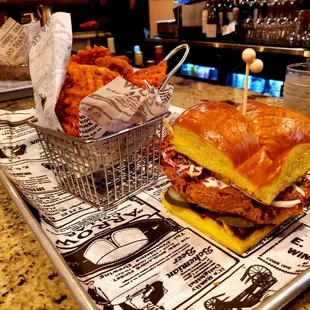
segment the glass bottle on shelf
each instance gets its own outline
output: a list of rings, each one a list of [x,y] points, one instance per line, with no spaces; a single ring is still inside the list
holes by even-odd
[[[282,0],[275,0],[273,3],[272,8],[273,20],[272,35],[271,33],[273,43],[279,43],[280,36],[281,32],[281,23],[282,5]]]
[[[280,4],[278,23],[278,31],[279,43],[285,43],[286,39],[286,30],[288,19],[288,13],[289,15],[288,9],[289,5],[288,7],[289,2],[286,0],[282,0]]]
[[[245,30],[245,39],[248,41],[252,41],[254,34],[254,25],[253,20],[251,16],[250,11],[247,17],[244,21],[243,25]]]
[[[228,28],[228,26],[231,21],[228,14],[229,6],[228,8],[229,4],[226,0],[224,0],[223,5],[224,5],[223,16],[223,20],[222,33],[223,35],[223,31],[225,34]]]
[[[235,33],[237,38],[242,39],[244,38],[244,28],[242,24],[242,20],[240,14],[240,9],[239,7],[235,7],[233,10],[233,21],[235,29]]]
[[[306,47],[308,40],[309,20],[307,16],[307,11],[299,11],[298,16],[298,21],[297,26],[298,24],[296,31],[292,33],[289,39],[291,45],[303,47]]]
[[[156,64],[160,63],[163,59],[164,58],[163,47],[162,45],[156,45],[155,48],[155,54]]]
[[[256,43],[260,43],[262,40],[262,35],[263,29],[265,26],[265,18],[263,18],[263,12],[262,7],[260,4],[260,8],[258,17],[255,23],[254,24],[254,35],[253,33],[254,40]],[[262,4],[263,6],[263,3]]]
[[[205,3],[202,13],[202,33],[206,34],[206,27],[208,15],[208,11],[210,6],[210,0],[209,0]]]
[[[310,48],[310,24],[309,22],[307,34],[305,40],[305,45],[304,46],[308,48]]]
[[[262,15],[261,13],[263,19],[267,18],[268,14],[268,4],[267,0],[264,0],[261,6],[261,11]]]
[[[248,17],[250,13],[250,5],[248,0],[243,0],[240,5],[239,8],[240,6],[240,12],[242,20],[245,21]]]
[[[294,38],[296,34],[298,28],[299,18],[297,11],[298,7],[298,5],[297,1],[293,0],[289,0],[288,9],[289,14],[287,20],[285,32],[285,36],[286,38],[290,43],[291,44],[295,44],[291,42],[294,41]]]
[[[219,36],[221,36],[222,32],[223,23],[225,11],[224,2],[221,0],[217,0],[216,3],[216,9],[217,13],[218,23],[217,31]]]
[[[258,19],[260,15],[261,7],[259,2],[257,1],[259,0],[255,0],[253,4],[251,6],[251,16],[254,23],[256,23],[256,22]]]
[[[215,0],[212,0],[211,3],[210,7],[208,11],[208,15],[206,27],[206,37],[209,38],[216,38],[217,36],[217,28],[218,24],[216,8],[215,4]]]
[[[273,9],[273,3],[269,2],[268,5],[267,18],[266,16],[265,26],[263,30],[262,37],[263,41],[269,43],[271,43],[273,39],[274,26]]]
[[[234,1],[232,0],[228,0],[227,7],[226,12],[227,10],[227,17],[230,23],[231,22],[233,21],[233,11],[234,7],[238,6],[234,3]]]

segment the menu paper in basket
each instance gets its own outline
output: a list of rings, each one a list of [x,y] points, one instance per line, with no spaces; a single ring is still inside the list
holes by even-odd
[[[58,251],[99,309],[104,310],[154,310],[191,309],[195,310],[238,309],[254,309],[265,299],[271,296],[291,281],[310,266],[310,208],[306,207],[301,214],[294,216],[283,223],[256,245],[240,256],[222,246],[181,220],[166,211],[162,204],[162,195],[171,184],[165,175],[160,176],[158,182],[123,202],[107,210],[99,210],[76,198],[58,187],[35,130],[27,124],[27,120],[34,116],[34,109],[12,112],[0,110],[0,165],[2,169],[23,195],[40,213],[40,224],[44,232]],[[170,108],[170,124],[181,113],[181,109]]]
[[[80,136],[86,138],[91,137],[98,138],[107,132],[114,133],[130,127],[135,124],[140,124],[152,119],[168,111],[173,90],[173,86],[169,85],[163,90],[159,90],[153,87],[148,87],[144,89],[137,87],[120,77],[116,77],[112,82],[101,88],[91,95],[83,99],[80,105]]]
[[[30,71],[33,87],[38,121],[38,125],[44,127],[56,130],[63,131],[54,110],[66,75],[66,65],[71,55],[72,37],[71,19],[70,14],[59,12],[53,14],[50,19],[42,29],[34,41],[29,54],[29,61]]]
[[[9,18],[0,29],[0,65],[9,65],[14,66],[26,64],[28,63],[28,56],[30,48],[30,42],[28,34],[27,28],[23,26],[11,18]]]

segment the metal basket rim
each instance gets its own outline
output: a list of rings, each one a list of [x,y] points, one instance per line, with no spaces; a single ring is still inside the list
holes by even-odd
[[[83,138],[66,135],[65,133],[56,131],[46,128],[40,126],[34,123],[38,121],[36,117],[34,117],[29,120],[28,121],[28,125],[38,130],[53,136],[61,138],[66,140],[70,140],[75,142],[88,144],[93,143],[100,142],[124,134],[128,132],[134,131],[134,130],[148,125],[157,122],[157,121],[169,116],[172,113],[168,111],[148,121],[120,131],[120,132],[115,133],[102,137],[94,139],[95,138]]]

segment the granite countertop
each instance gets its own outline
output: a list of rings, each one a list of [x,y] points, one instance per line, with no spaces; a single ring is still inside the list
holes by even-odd
[[[71,294],[37,241],[13,202],[0,183],[0,229],[2,233],[0,235],[0,309],[8,310],[23,309],[43,309],[60,310],[70,309],[75,310],[80,308],[74,301]],[[238,104],[242,103],[243,95],[243,91],[239,89],[234,89],[229,87],[219,86],[177,77],[174,77],[171,81],[175,86],[175,90],[171,104],[185,108],[204,100],[217,101],[225,101],[231,104]],[[19,100],[6,102],[0,104],[0,108],[12,111],[27,109],[34,106],[33,98],[27,98]],[[295,310],[310,309],[310,288],[309,288],[289,304],[285,309]],[[281,100],[262,96],[261,95],[249,92],[249,100],[257,100],[271,104],[281,104]]]

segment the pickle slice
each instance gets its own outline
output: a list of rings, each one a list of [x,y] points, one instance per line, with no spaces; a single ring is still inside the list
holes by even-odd
[[[166,201],[171,204],[180,207],[190,207],[190,204],[185,200],[183,196],[176,191],[174,190],[172,186],[170,186],[168,190],[164,195]]]
[[[216,217],[216,221],[217,220],[230,226],[241,228],[248,228],[258,226],[255,222],[249,220],[241,217],[231,216],[219,216],[221,217]]]

